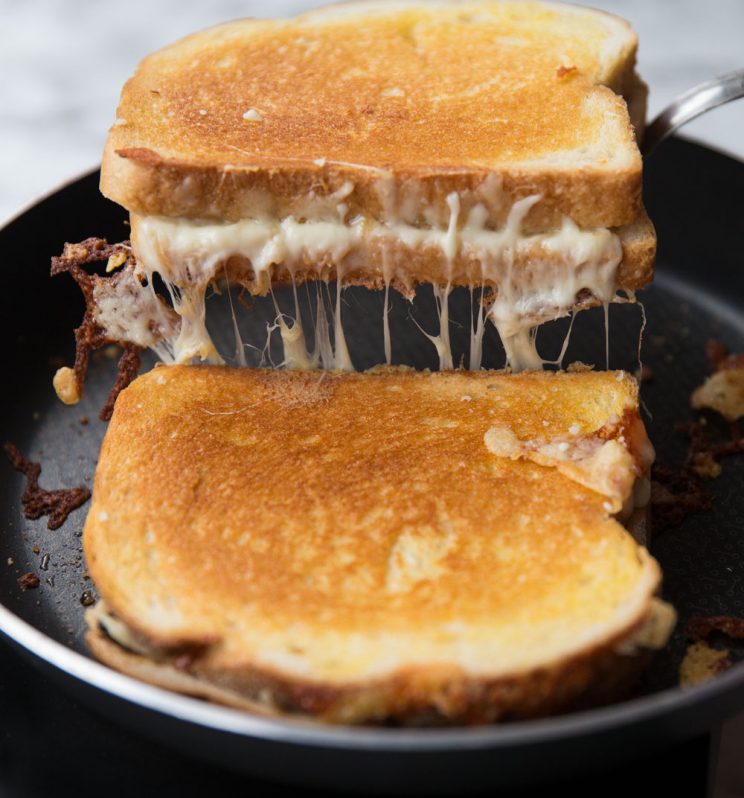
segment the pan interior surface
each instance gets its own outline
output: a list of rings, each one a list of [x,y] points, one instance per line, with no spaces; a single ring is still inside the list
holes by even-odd
[[[642,360],[653,372],[653,379],[643,385],[642,396],[649,413],[645,420],[660,463],[673,467],[682,463],[687,446],[674,427],[693,418],[688,398],[708,372],[704,342],[715,337],[735,352],[744,351],[744,275],[739,264],[744,235],[744,165],[681,140],[672,140],[658,151],[647,167],[646,203],[658,229],[660,248],[656,283],[640,295],[648,321],[643,337]],[[14,442],[26,456],[42,463],[41,485],[49,488],[91,485],[105,424],[97,418],[114,378],[117,362],[105,353],[94,356],[84,398],[75,408],[58,403],[50,382],[57,366],[72,361],[72,331],[82,316],[82,300],[69,278],[48,278],[49,257],[60,252],[64,243],[99,234],[114,242],[128,237],[123,211],[98,195],[96,173],[57,192],[0,230],[7,282],[0,301],[5,338],[11,341],[5,391],[1,393],[0,438]],[[681,629],[692,615],[744,615],[744,536],[740,533],[744,507],[744,460],[724,461],[723,476],[706,485],[715,496],[714,510],[689,517],[681,526],[664,531],[650,547],[664,571],[664,597],[676,607],[681,621],[668,647],[656,656],[639,687],[640,699],[677,687],[678,668],[687,643]],[[0,482],[0,602],[16,616],[70,650],[85,655],[83,605],[96,592],[87,575],[81,551],[81,534],[87,506],[75,511],[58,531],[47,530],[45,518],[29,522],[21,512],[22,479],[6,462]],[[412,305],[397,296],[391,312],[394,361],[420,367],[436,367],[436,352],[410,318],[432,333],[437,323],[432,293],[424,288]],[[344,291],[349,349],[358,368],[383,361],[381,295],[354,288]],[[610,367],[637,370],[639,363],[636,349],[642,318],[640,306],[610,306]],[[600,308],[577,315],[565,360],[605,365],[604,315]],[[242,339],[262,349],[275,312],[269,302],[258,301],[240,316]],[[467,353],[469,301],[467,291],[453,293],[450,315],[461,324],[450,328],[456,362]],[[537,338],[545,358],[558,355],[567,330],[568,319],[546,325]],[[232,326],[224,295],[209,299],[215,340],[229,341]],[[505,358],[493,330],[489,332],[484,345],[484,367],[501,368]],[[40,577],[39,589],[23,591],[17,580],[30,570]],[[742,694],[744,679],[728,679],[732,691]],[[608,707],[591,713],[598,721],[619,708]],[[279,305],[290,302],[289,294],[279,290]],[[279,361],[278,340],[268,356]],[[491,744],[498,746],[499,729],[492,729]],[[527,736],[531,724],[518,724]]]

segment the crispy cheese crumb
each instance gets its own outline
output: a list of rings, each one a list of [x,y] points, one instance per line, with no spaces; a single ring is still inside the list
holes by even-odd
[[[18,579],[18,583],[23,591],[37,589],[40,585],[40,579],[34,572],[27,572]]]
[[[74,370],[69,367],[61,367],[55,374],[53,380],[53,386],[58,397],[64,404],[71,405],[77,404],[80,399],[80,392],[76,376]]]
[[[679,670],[679,682],[681,687],[689,687],[709,681],[732,665],[727,649],[714,649],[704,641],[697,641],[688,647]]]
[[[556,71],[556,76],[560,79],[564,78],[577,72],[578,68],[575,66],[559,66]]]
[[[105,270],[107,274],[112,272],[124,264],[127,260],[127,253],[120,251],[111,255],[108,260]]]
[[[575,361],[567,366],[566,371],[570,373],[580,373],[594,370],[594,366],[590,364],[586,364],[580,361]]]
[[[720,476],[722,469],[721,464],[717,462],[711,453],[703,451],[695,453],[692,457],[690,463],[690,469],[696,474],[703,479],[715,479]]]
[[[728,421],[732,422],[744,416],[744,368],[732,368],[719,371],[708,378],[704,384],[693,392],[691,399],[692,406],[696,409],[711,409],[716,411]]]
[[[243,119],[249,121],[261,122],[264,118],[258,110],[254,108],[249,108],[242,116]]]

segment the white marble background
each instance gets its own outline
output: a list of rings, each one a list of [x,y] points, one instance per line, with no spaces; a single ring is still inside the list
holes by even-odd
[[[40,195],[98,163],[108,127],[113,120],[120,87],[143,55],[201,27],[241,16],[285,16],[316,4],[309,0],[275,0],[271,3],[231,0],[192,2],[185,0],[0,0],[0,221]],[[611,10],[629,19],[640,35],[639,70],[651,87],[650,114],[654,114],[675,96],[700,81],[744,65],[744,0],[593,0],[588,4]],[[744,99],[691,123],[686,134],[744,158]]]

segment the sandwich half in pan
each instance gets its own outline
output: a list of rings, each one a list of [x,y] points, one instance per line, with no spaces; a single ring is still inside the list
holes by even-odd
[[[624,372],[570,373],[424,372],[388,367],[359,374],[177,366],[155,368],[121,393],[102,450],[83,541],[89,570],[103,599],[90,613],[88,642],[95,655],[117,668],[166,687],[253,710],[309,715],[333,722],[473,723],[546,714],[623,696],[649,655],[668,638],[675,613],[655,597],[661,580],[658,565],[618,521],[645,513],[653,452],[638,414],[636,383]]]

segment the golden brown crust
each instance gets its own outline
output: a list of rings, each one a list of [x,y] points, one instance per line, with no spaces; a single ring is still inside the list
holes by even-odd
[[[321,10],[289,21],[241,20],[194,35],[145,59],[126,87],[105,149],[101,185],[105,195],[138,213],[233,219],[251,216],[269,203],[274,214],[290,215],[311,191],[326,196],[350,181],[355,188],[345,201],[351,214],[363,212],[377,218],[406,212],[412,190],[434,214],[445,215],[447,194],[471,190],[490,174],[501,175],[506,204],[536,192],[544,196],[527,217],[528,229],[546,229],[567,214],[583,227],[631,224],[640,211],[641,163],[624,99],[613,92],[626,92],[638,125],[643,91],[634,70],[636,38],[625,24],[605,14],[533,3],[422,4],[381,14],[360,2],[338,15],[338,9]],[[469,42],[468,57],[460,57],[463,40]]]
[[[612,517],[610,498],[552,467],[489,450],[485,438],[496,423],[528,447],[548,447],[559,458],[581,457],[610,441],[623,442],[628,416],[637,413],[637,384],[623,372],[548,373],[430,372],[384,368],[361,374],[163,366],[138,379],[120,395],[101,453],[83,542],[90,572],[107,604],[133,635],[200,680],[254,701],[266,689],[279,709],[353,722],[386,718],[422,723],[430,714],[468,723],[555,710],[591,691],[603,670],[601,651],[624,641],[646,617],[659,581],[658,566]]]
[[[613,638],[549,666],[532,671],[494,679],[476,678],[455,667],[412,670],[381,680],[339,687],[295,679],[290,681],[275,673],[242,669],[238,672],[215,672],[200,666],[198,658],[188,662],[166,654],[161,658],[148,657],[126,649],[108,636],[95,613],[87,617],[89,627],[85,641],[95,657],[117,670],[166,689],[269,717],[309,717],[328,723],[367,724],[384,722],[405,725],[471,725],[534,718],[595,706],[623,698],[650,658],[651,649],[638,649],[622,653],[623,643],[632,639],[644,620]]]
[[[268,209],[281,217],[297,214],[298,207],[306,206],[309,195],[329,196],[351,182],[355,188],[345,200],[350,215],[367,213],[376,218],[385,218],[385,197],[392,195],[390,213],[404,212],[402,196],[416,195],[436,218],[444,218],[448,212],[447,197],[452,193],[474,191],[492,171],[482,170],[398,169],[388,177],[373,170],[333,163],[300,165],[273,160],[271,166],[243,168],[233,164],[228,168],[210,163],[188,163],[182,160],[161,158],[151,149],[146,155],[124,148],[115,151],[110,137],[104,152],[100,188],[104,195],[131,211],[142,214],[235,220],[261,215]],[[503,222],[506,214],[502,211],[520,199],[536,194],[542,199],[532,207],[524,222],[525,232],[537,232],[557,226],[565,214],[582,227],[615,227],[632,223],[641,211],[641,172],[603,173],[588,168],[564,170],[544,168],[539,170],[511,167],[501,174],[503,203],[491,210],[496,222]]]
[[[657,245],[655,228],[644,210],[638,220],[633,224],[619,228],[615,232],[619,235],[623,250],[623,258],[618,268],[617,277],[617,285],[622,289],[636,290],[648,284],[653,278]]]

